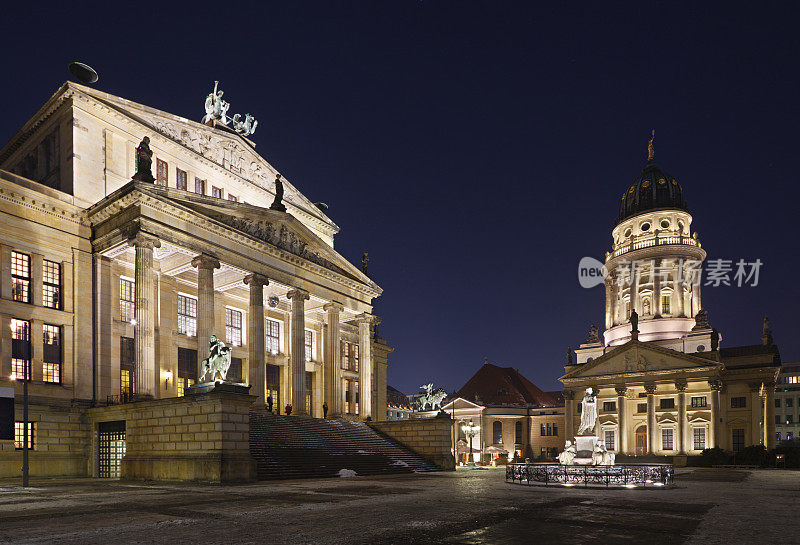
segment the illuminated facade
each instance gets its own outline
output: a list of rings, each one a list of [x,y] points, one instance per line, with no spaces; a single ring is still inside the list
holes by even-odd
[[[774,404],[776,441],[800,439],[800,363],[783,364],[777,383]]]
[[[711,326],[701,301],[700,266],[707,256],[691,226],[692,216],[688,213],[679,182],[654,164],[651,139],[648,163],[631,186],[622,194],[618,221],[612,232],[612,248],[606,255],[604,343],[594,327],[585,343],[568,360],[563,377],[566,412],[566,436],[571,438],[577,428],[579,402],[588,386],[599,392],[596,432],[609,449],[625,455],[698,455],[703,449],[716,446],[735,451],[754,444],[775,445],[775,383],[780,366],[780,356],[765,319],[761,345],[721,347],[722,336]]]
[[[339,227],[325,214],[326,206],[314,203],[283,177],[285,211],[269,208],[276,199],[276,169],[256,153],[253,141],[222,126],[208,126],[81,85],[66,82],[0,151],[0,332],[0,386],[14,386],[20,415],[21,380],[28,365],[35,450],[31,457],[32,474],[93,474],[86,462],[92,434],[82,413],[89,406],[180,396],[199,379],[199,363],[208,354],[209,338],[213,333],[233,348],[230,377],[249,384],[261,407],[269,397],[275,410],[322,417],[325,402],[330,416],[385,419],[387,355],[392,351],[376,333],[372,302],[383,290],[333,248]],[[146,136],[152,153],[153,182],[135,181],[137,148]],[[0,442],[0,475],[17,475],[20,466],[12,442]]]

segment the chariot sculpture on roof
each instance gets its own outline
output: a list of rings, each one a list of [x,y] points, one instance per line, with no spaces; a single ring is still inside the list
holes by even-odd
[[[227,112],[230,108],[230,104],[222,98],[224,93],[219,87],[219,81],[215,81],[213,92],[206,96],[205,105],[205,109],[206,115],[202,118],[202,123],[213,126],[215,122],[225,126],[231,124],[235,132],[244,136],[252,135],[255,131],[258,123],[256,119],[248,112],[242,120],[241,114],[236,114],[231,118],[227,116]]]

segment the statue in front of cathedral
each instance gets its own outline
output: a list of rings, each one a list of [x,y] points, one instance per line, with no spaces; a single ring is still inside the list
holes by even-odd
[[[282,202],[284,194],[284,189],[280,174],[276,174],[275,185],[275,198],[273,202],[270,207],[270,209],[282,212],[286,212],[286,208]]]
[[[214,335],[211,335],[209,342],[209,357],[202,361],[200,382],[223,382],[227,380],[227,374],[231,364],[231,348],[226,345]]]
[[[201,121],[205,124],[209,124],[213,121],[218,121],[224,125],[228,124],[229,120],[227,116],[227,112],[230,106],[228,102],[222,99],[224,93],[220,88],[218,91],[218,81],[215,81],[213,92],[208,95],[205,101],[205,108],[206,114]]]
[[[135,152],[136,166],[136,172],[132,178],[133,181],[138,181],[152,183],[155,181],[152,172],[152,151],[149,146],[150,140],[148,136],[145,136],[137,147]]]
[[[581,416],[580,425],[576,435],[594,435],[595,424],[597,419],[596,396],[595,396],[592,388],[587,388],[585,395],[581,403]]]

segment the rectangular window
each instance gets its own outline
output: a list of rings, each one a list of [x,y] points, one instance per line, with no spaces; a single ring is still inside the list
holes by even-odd
[[[492,429],[493,431],[493,444],[503,444],[502,427],[502,421],[494,421]]]
[[[616,450],[615,445],[615,430],[606,430],[604,433],[605,445],[607,449],[612,451]]]
[[[775,424],[779,425],[782,424],[781,416],[779,415],[775,415]]]
[[[177,313],[178,321],[178,333],[190,336],[196,336],[197,324],[197,300],[192,297],[178,294],[178,309]]]
[[[157,159],[157,171],[156,184],[166,187],[168,184],[168,163],[160,159]]]
[[[670,305],[671,299],[669,295],[662,295],[661,300],[662,298],[662,313],[665,314],[670,314],[671,312]]]
[[[276,365],[268,364],[266,366],[266,396],[270,397],[271,395],[274,406],[278,408],[277,412],[280,413],[281,406],[280,403],[280,367]]]
[[[351,402],[351,382],[353,381],[347,379],[343,379],[344,398],[344,410],[345,414],[350,414]]]
[[[195,177],[195,185],[194,192],[201,195],[205,195],[205,191],[206,181],[202,179]]]
[[[733,452],[738,452],[743,450],[745,441],[744,439],[745,433],[745,429],[732,429],[732,448]]]
[[[359,345],[356,343],[346,343],[344,345],[344,356],[343,367],[348,370],[358,372],[359,370]]]
[[[603,411],[607,411],[611,412],[616,411],[616,402],[612,401],[607,401],[603,402]]]
[[[359,381],[352,381],[354,394],[353,398],[354,406],[354,414],[359,415],[360,413],[359,403],[360,399],[360,385]]]
[[[788,397],[786,398],[785,399],[785,407],[793,407],[793,398]]]
[[[120,391],[121,401],[126,401],[132,399],[134,392],[134,378],[135,356],[135,350],[134,339],[131,337],[120,337]]]
[[[552,425],[551,423],[547,423],[546,426],[546,434],[547,436],[551,436],[552,434]]]
[[[226,308],[225,312],[226,322],[226,343],[232,346],[242,346],[242,312],[234,309]]]
[[[691,405],[693,408],[697,408],[706,407],[707,405],[707,400],[706,396],[697,396],[691,398]]]
[[[730,398],[731,408],[745,408],[746,406],[746,397],[732,397]]]
[[[552,428],[553,432],[552,435],[554,436],[558,436],[558,425],[557,423],[553,423]]]
[[[280,322],[267,318],[265,327],[266,339],[266,349],[269,354],[276,355],[280,353]]]
[[[673,398],[663,398],[661,399],[660,400],[660,409],[674,409],[675,407],[675,399]]]
[[[62,352],[61,347],[61,328],[55,325],[43,324],[43,378],[44,382],[61,383],[61,378]]]
[[[228,200],[234,202],[238,202],[238,197],[234,195],[229,193],[228,196]]]
[[[781,408],[781,402],[780,398],[776,398],[774,401],[774,404],[775,408]]]
[[[313,349],[313,332],[309,330],[305,330],[305,361],[309,362],[312,361]]]
[[[60,298],[61,270],[60,263],[44,260],[43,263],[43,305],[48,308],[61,309]]]
[[[120,278],[120,319],[125,322],[133,322],[135,315],[135,282],[132,280]]]
[[[788,425],[792,425],[793,423],[793,416],[792,414],[788,414],[787,416],[786,414],[786,424]]]
[[[313,403],[313,383],[314,373],[306,371],[305,376],[305,385],[306,389],[305,396],[305,406],[306,414],[312,415]]]
[[[243,381],[242,376],[243,362],[242,358],[231,357],[231,363],[227,375],[227,380],[239,382]]]
[[[215,186],[212,186],[212,192],[211,196],[217,198],[222,198],[223,196],[223,189]]]
[[[647,403],[639,403],[637,406],[637,413],[646,413],[647,411]]]
[[[12,295],[12,300],[27,303],[31,303],[31,259],[29,255],[14,251],[12,251],[11,258],[11,273]]]
[[[522,436],[522,422],[516,422],[515,425],[515,444],[520,445],[523,443]]]
[[[195,384],[197,379],[197,350],[182,348],[178,348],[178,370],[177,391],[178,398],[184,396],[186,388]]]
[[[23,449],[24,443],[24,428],[25,430],[24,422],[19,421],[15,421],[14,448],[19,450]],[[35,444],[37,423],[35,422],[28,422],[27,434],[28,438],[28,450],[36,450],[36,442]]]
[[[693,446],[694,450],[699,451],[706,449],[706,432],[705,428],[693,428]]]
[[[176,168],[176,188],[182,190],[187,190],[187,173],[179,168]]]
[[[30,334],[30,322],[25,320],[11,319],[12,349],[11,359],[12,367],[12,374],[19,380],[31,380],[31,357]]]
[[[674,450],[673,443],[673,429],[662,429],[662,449],[665,450],[670,450],[668,451]]]
[[[547,435],[546,430],[546,426],[543,422],[541,425],[540,423],[540,436],[545,436]]]

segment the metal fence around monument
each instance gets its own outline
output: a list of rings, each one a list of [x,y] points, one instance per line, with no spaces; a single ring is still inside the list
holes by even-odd
[[[617,464],[609,466],[583,466],[579,465],[567,466],[555,463],[519,463],[506,465],[506,482],[533,485],[549,485],[599,487],[668,487],[674,483],[674,469],[672,465],[666,464]]]

